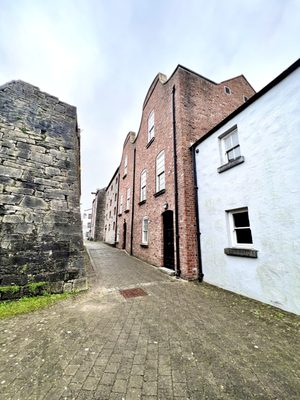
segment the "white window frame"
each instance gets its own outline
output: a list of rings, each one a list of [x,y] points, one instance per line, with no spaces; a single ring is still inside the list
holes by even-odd
[[[142,220],[142,244],[144,245],[148,245],[149,237],[149,219],[146,215]]]
[[[119,214],[122,214],[123,208],[123,194],[122,196],[121,194],[120,199]]]
[[[155,117],[154,110],[152,110],[149,115],[148,118],[148,143],[154,138],[155,134],[155,126],[154,119]]]
[[[228,217],[230,236],[230,238],[231,246],[237,248],[253,248],[253,238],[248,207],[244,207],[239,209],[229,210],[227,211]],[[249,229],[251,234],[252,243],[244,243],[238,242],[237,237],[236,231],[241,229]],[[234,219],[234,215],[241,213],[243,213],[247,211],[249,223],[249,226],[240,227],[236,227],[235,224]]]
[[[130,206],[130,197],[131,193],[129,192],[131,192],[130,188],[127,188],[127,192],[126,203],[126,210],[129,210]]]
[[[128,157],[126,153],[124,161],[124,176],[128,175],[127,174],[128,166]]]
[[[140,201],[145,201],[147,197],[146,189],[147,181],[147,170],[145,169],[141,172],[140,187]]]
[[[219,136],[220,144],[221,163],[224,165],[224,164],[228,164],[233,162],[236,160],[241,158],[241,151],[239,138],[237,125],[234,125],[234,126]],[[228,140],[230,140],[230,144],[228,147]]]
[[[156,160],[156,191],[157,193],[165,189],[165,151],[163,150],[157,155]],[[161,162],[161,166],[160,164]]]

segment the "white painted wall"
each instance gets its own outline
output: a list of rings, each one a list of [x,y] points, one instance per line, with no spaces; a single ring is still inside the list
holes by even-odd
[[[295,313],[300,314],[300,70],[299,68],[217,131],[197,146],[196,161],[200,226],[203,270],[205,281],[215,285],[244,295]],[[231,247],[227,225],[225,210],[234,209],[241,207],[248,207],[254,247],[258,252],[258,259],[224,255],[224,248]],[[218,138],[224,132],[237,123],[241,153],[245,158],[245,162],[231,169],[219,174],[216,169],[221,165]]]

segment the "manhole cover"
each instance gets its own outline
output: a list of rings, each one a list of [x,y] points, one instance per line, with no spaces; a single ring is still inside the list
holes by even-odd
[[[136,297],[142,296],[146,296],[147,294],[143,289],[139,288],[132,288],[134,289],[130,289],[120,290],[120,294],[126,299]]]

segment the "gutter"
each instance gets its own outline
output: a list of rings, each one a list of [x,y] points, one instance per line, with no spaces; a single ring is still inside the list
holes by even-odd
[[[136,155],[136,148],[134,148],[133,168],[133,176],[132,195],[132,204],[131,223],[131,229],[130,248],[130,255],[133,255],[133,231],[134,213],[134,206],[135,188],[135,173]]]
[[[194,185],[195,207],[196,219],[197,239],[198,261],[198,281],[202,283],[204,275],[203,272],[202,266],[201,247],[201,241],[200,222],[199,215],[198,200],[198,196],[197,175],[196,162],[195,153],[196,149],[193,148],[189,150],[193,151],[192,152],[192,158],[194,177]]]
[[[176,129],[175,98],[175,94],[176,90],[174,84],[172,91],[172,105],[173,139],[173,143],[174,165],[174,181],[175,203],[175,232],[176,238],[175,236],[176,242],[176,267],[175,272],[176,278],[179,278],[181,274],[180,263],[180,259],[179,238],[180,238],[179,234],[178,201],[178,185],[177,162],[177,154],[176,133]]]

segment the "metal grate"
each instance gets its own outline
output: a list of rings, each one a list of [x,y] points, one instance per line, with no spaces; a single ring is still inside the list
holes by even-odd
[[[147,294],[143,289],[139,288],[132,288],[134,289],[129,289],[121,290],[119,291],[122,296],[126,299],[135,297],[146,296]]]

